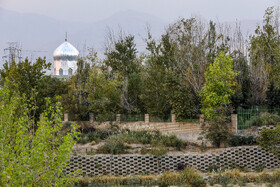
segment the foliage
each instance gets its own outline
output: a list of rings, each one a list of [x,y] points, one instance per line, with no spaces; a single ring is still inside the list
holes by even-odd
[[[267,173],[266,171],[258,173],[243,173],[236,169],[232,170],[227,170],[223,172],[219,171],[214,173],[209,177],[209,181],[210,185],[219,184],[226,186],[229,184],[237,184],[241,186],[243,186],[247,183],[261,184],[265,183],[278,185],[279,183],[280,176],[279,169],[277,169],[271,173]]]
[[[104,62],[108,67],[112,68],[112,73],[119,73],[122,77],[123,80],[122,89],[121,101],[123,112],[133,112],[137,111],[141,109],[141,103],[139,97],[141,93],[141,81],[139,72],[141,68],[141,61],[137,57],[137,51],[136,46],[133,35],[123,36],[121,33],[118,39],[110,38],[109,44],[106,47],[105,51],[106,58]],[[115,36],[110,36],[113,37]]]
[[[0,79],[1,86],[7,86],[10,90],[12,95],[13,92],[20,93],[21,96],[25,95],[27,98],[36,97],[33,104],[27,107],[29,108],[32,115],[35,120],[39,120],[39,116],[43,111],[46,104],[44,98],[48,96],[48,85],[50,81],[50,76],[45,76],[45,70],[50,68],[51,63],[46,63],[46,58],[38,58],[35,63],[29,61],[27,57],[24,61],[17,62],[13,61],[10,65],[7,61],[3,66],[3,69],[0,70],[0,74],[1,80]]]
[[[206,183],[202,176],[193,168],[187,167],[180,173],[179,179],[180,178],[182,184],[188,185],[196,187],[201,187],[206,186]]]
[[[101,176],[89,178],[80,178],[78,182],[77,182],[75,186],[113,186],[120,185],[143,186],[172,186],[176,185],[181,186],[189,186],[202,187],[206,186],[206,183],[202,176],[194,169],[192,168],[188,168],[183,171],[179,173],[173,172],[165,172],[162,174],[157,176],[155,175],[148,175],[126,176]]]
[[[251,145],[255,145],[257,144],[256,139],[254,136],[250,136],[246,137],[247,136],[232,135],[230,138],[229,142],[230,146],[236,146]]]
[[[36,123],[28,114],[30,110],[27,103],[31,103],[33,102],[32,98],[27,102],[26,98],[18,96],[14,93],[11,97],[11,92],[5,87],[0,90],[0,116],[1,120],[0,125],[0,158],[0,186],[54,186],[65,185],[72,182],[62,171],[66,165],[72,151],[72,148],[75,142],[74,139],[78,136],[74,129],[78,128],[73,124],[70,131],[65,134],[62,133],[61,112],[60,102],[55,105],[51,105],[49,99],[46,99],[46,108],[42,114],[39,121]]]
[[[123,154],[127,153],[126,149],[130,148],[130,146],[125,145],[121,139],[117,136],[111,136],[105,143],[105,144],[99,147],[97,151],[98,153],[111,154]]]
[[[88,92],[87,99],[89,103],[89,110],[95,113],[95,114],[104,115],[109,114],[107,113],[116,114],[118,110],[119,112],[120,106],[120,102],[121,88],[120,90],[121,83],[119,79],[117,74],[114,75],[109,73],[105,71],[102,71],[100,67],[92,67],[89,73],[89,76],[87,81],[85,90]]]
[[[102,140],[106,140],[108,137],[118,133],[117,131],[101,130],[95,130],[95,131],[87,133],[83,133],[79,134],[79,138],[77,142],[78,143],[84,144],[89,143],[93,141],[95,141],[97,143],[101,142]]]
[[[147,144],[151,145],[151,148],[145,148],[141,150],[141,154],[149,154],[157,156],[161,156],[166,154],[170,148],[175,148],[176,150],[180,150],[185,147],[187,143],[179,139],[174,135],[169,136],[160,134],[158,131],[140,131],[118,130],[97,130],[92,132],[80,134],[79,138],[78,143],[84,144],[92,142],[99,143],[102,141],[104,142],[104,145],[100,146],[97,151],[98,153],[111,154],[119,154],[128,153],[128,149],[130,148],[129,144],[142,144],[147,145]]]
[[[68,84],[67,89],[67,94],[63,94],[63,105],[66,111],[71,114],[74,115],[72,120],[84,120],[89,114],[91,112],[98,116],[98,121],[102,121],[110,116],[114,115],[116,113],[120,110],[120,105],[121,83],[119,75],[108,72],[107,68],[101,63],[94,65],[91,64],[98,60],[95,52],[93,56],[85,58],[78,58],[78,67],[77,74],[72,76]],[[91,61],[86,60],[90,59]]]
[[[76,187],[85,186],[118,186],[122,185],[141,186],[199,186],[206,186],[206,183],[211,184],[209,185],[219,184],[223,186],[230,186],[234,184],[244,186],[248,183],[262,184],[266,183],[266,185],[273,184],[279,185],[280,174],[280,170],[277,169],[270,173],[266,172],[254,173],[243,173],[236,169],[232,170],[227,170],[223,172],[219,171],[217,172],[207,173],[207,175],[210,175],[207,182],[203,178],[201,174],[200,174],[192,168],[186,168],[186,170],[182,172],[172,172],[166,171],[159,175],[148,175],[126,176],[97,176],[89,178],[79,178],[75,185]],[[249,184],[247,185],[253,185]]]
[[[267,99],[266,103],[269,108],[276,108],[280,106],[280,89],[276,88],[274,84],[274,82],[271,82],[266,93],[266,101]]]
[[[280,141],[280,123],[278,123],[275,129],[262,129],[260,136],[257,139],[257,141],[260,147],[274,154],[278,157],[280,157],[280,147],[279,149]]]
[[[67,112],[74,115],[72,120],[75,121],[83,120],[89,113],[89,106],[90,104],[87,99],[89,94],[88,90],[86,89],[87,87],[87,81],[89,77],[90,71],[90,63],[84,59],[82,58],[78,58],[77,67],[77,73],[71,77],[71,78],[66,89],[68,89],[66,94],[63,97],[63,105],[65,112]]]
[[[256,30],[254,35],[250,36],[250,43],[249,54],[251,65],[252,72],[251,79],[251,91],[253,95],[252,99],[255,105],[260,105],[265,103],[266,95],[266,91],[269,83],[274,83],[275,87],[279,88],[279,67],[280,69],[279,63],[280,55],[279,51],[280,47],[279,42],[279,25],[278,21],[279,17],[273,7],[268,7],[265,13],[262,26],[257,26]]]
[[[78,182],[76,182],[75,187],[94,186],[102,186],[102,187],[106,186],[110,187],[111,186],[119,186],[123,185],[128,186],[139,186],[137,185],[144,186],[154,186],[157,184],[156,177],[157,176],[151,175],[139,175],[135,176],[98,176],[90,178],[79,178]]]
[[[204,132],[209,140],[213,142],[213,144],[219,147],[222,142],[226,142],[229,138],[229,134],[230,134],[228,125],[230,113],[231,113],[230,106],[232,96],[235,92],[235,88],[237,85],[236,79],[235,81],[236,74],[233,69],[233,63],[230,56],[226,56],[222,51],[215,60],[215,62],[208,67],[205,77],[206,81],[205,85],[200,93],[202,105],[202,109],[201,110],[206,120],[209,125],[203,125]]]
[[[181,150],[185,145],[186,147],[186,142],[184,142],[176,137],[175,135],[167,136],[168,135],[163,135],[156,131],[128,131],[120,135],[122,140],[126,143],[131,144],[133,143],[150,144],[155,147],[174,147],[178,150]]]
[[[276,124],[280,122],[280,116],[278,114],[274,113],[262,112],[264,113],[260,113],[260,115],[255,117],[252,122],[252,125],[255,126],[259,127],[264,126],[269,126],[271,125],[276,126]]]

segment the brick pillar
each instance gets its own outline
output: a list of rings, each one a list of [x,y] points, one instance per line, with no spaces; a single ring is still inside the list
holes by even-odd
[[[64,113],[64,121],[67,122],[68,120],[68,113]]]
[[[171,121],[172,123],[176,123],[176,115],[175,114],[171,114]]]
[[[92,113],[89,114],[90,122],[91,123],[95,122],[94,121],[94,114]]]
[[[238,132],[237,123],[237,114],[231,114],[231,121],[232,131],[233,133],[237,133]]]
[[[204,123],[204,116],[205,115],[201,114],[199,116],[199,121],[200,123]]]
[[[120,122],[120,120],[121,114],[116,114],[116,122]]]
[[[145,123],[149,123],[149,114],[145,114]]]

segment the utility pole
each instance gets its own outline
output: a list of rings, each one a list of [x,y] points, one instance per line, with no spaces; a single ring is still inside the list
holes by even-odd
[[[8,61],[9,65],[14,61],[17,62],[21,61],[22,57],[21,55],[22,51],[21,47],[20,47],[18,42],[8,42],[8,47],[4,49],[4,54],[5,54],[2,58]]]

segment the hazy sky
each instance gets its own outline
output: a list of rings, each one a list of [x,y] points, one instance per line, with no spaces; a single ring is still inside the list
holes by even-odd
[[[221,21],[229,21],[249,19],[261,19],[264,14],[264,11],[268,6],[279,5],[280,0],[0,0],[0,7],[11,10],[28,13],[36,13],[63,20],[82,21],[87,22],[100,20],[110,16],[119,11],[134,10],[154,15],[168,21],[172,21],[180,17],[188,17],[193,14],[200,15],[207,19],[215,19],[217,18]]]

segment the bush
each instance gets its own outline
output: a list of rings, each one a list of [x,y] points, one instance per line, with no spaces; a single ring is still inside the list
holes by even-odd
[[[171,185],[173,186],[178,185],[179,177],[179,173],[169,172],[164,172],[159,178],[158,180],[159,186],[171,186]]]
[[[148,176],[97,176],[90,178],[79,178],[78,182],[73,186],[78,187],[83,187],[87,186],[91,187],[102,186],[102,187],[107,186],[109,187],[114,186],[123,186],[121,185],[130,186],[139,186],[137,185],[144,186],[155,186],[156,184],[156,179],[155,181],[156,176],[150,175]]]
[[[274,113],[274,114],[266,112],[265,112],[263,113],[262,113],[258,116],[255,117],[252,122],[252,125],[255,126],[259,127],[264,126],[276,125],[279,121],[280,123],[280,117],[279,115]]]
[[[95,143],[99,143],[99,142],[106,139],[114,134],[116,134],[119,132],[112,131],[108,130],[110,131],[101,130],[97,130],[93,132],[83,133],[82,132],[79,136],[79,141],[78,139],[77,143],[84,144],[89,143],[93,141],[97,142]]]
[[[167,147],[176,147],[177,150],[181,150],[182,147],[187,145],[186,144],[186,143],[181,140],[176,137],[178,136],[173,135],[169,136],[163,135],[162,136],[158,138],[160,139],[156,139],[152,142],[156,145],[161,144]]]
[[[108,141],[105,142],[105,144],[98,148],[97,151],[98,153],[109,154],[123,154],[127,153],[127,149],[131,148],[130,147],[130,146],[125,145],[122,140],[120,140],[117,136],[113,136],[109,138]]]
[[[120,134],[122,141],[129,144],[133,143],[150,144],[155,147],[161,146],[162,147],[174,147],[178,150],[181,150],[185,145],[186,147],[187,143],[179,139],[174,135],[169,136],[160,134],[158,131],[129,131],[125,133]]]
[[[264,149],[269,152],[273,153],[274,154],[279,158],[280,158],[280,151],[279,147],[280,143],[280,137],[279,139],[280,133],[280,123],[278,123],[275,129],[264,129],[262,130],[260,135],[257,139],[257,141],[260,147]]]
[[[159,147],[157,148],[153,148],[148,151],[148,153],[157,157],[161,157],[165,155],[168,151],[168,149],[167,148]]]
[[[255,145],[257,144],[256,139],[254,136],[248,136],[248,137],[236,135],[232,135],[229,142],[230,146],[235,146],[250,145]]]
[[[179,177],[180,177],[181,184],[185,185],[189,185],[195,187],[202,187],[206,186],[206,182],[203,178],[194,168],[187,167],[181,172]]]

